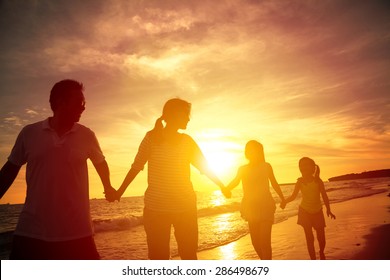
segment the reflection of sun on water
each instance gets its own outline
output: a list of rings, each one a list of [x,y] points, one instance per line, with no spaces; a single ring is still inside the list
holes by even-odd
[[[213,192],[210,202],[212,206],[220,206],[225,204],[226,203],[226,199],[222,194],[220,190],[218,190]]]
[[[227,213],[217,216],[213,224],[213,228],[217,231],[215,232],[220,232],[222,233],[227,232],[231,229],[231,225],[230,221],[233,214],[234,213]]]
[[[226,214],[218,215],[214,221],[214,222],[211,227],[220,240],[229,240],[230,232],[232,229],[232,221],[234,214],[232,213],[224,213]],[[221,250],[221,254],[223,257],[223,259],[234,259],[236,258],[235,249],[235,242],[219,247],[220,252]]]
[[[229,244],[225,245],[218,248],[221,252],[221,256],[222,255],[224,260],[233,260],[237,258],[236,248],[235,248],[237,244],[236,242],[232,242]]]

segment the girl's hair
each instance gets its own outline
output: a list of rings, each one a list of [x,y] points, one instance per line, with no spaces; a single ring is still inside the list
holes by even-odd
[[[257,141],[255,140],[251,140],[249,141],[248,141],[245,147],[245,155],[248,160],[252,162],[265,162],[265,158],[263,145]]]
[[[312,165],[313,169],[314,169],[313,176],[316,178],[320,178],[320,168],[315,162],[313,159],[306,157],[304,157],[299,160],[299,166],[301,170],[301,166],[305,164],[306,165]]]
[[[171,99],[166,102],[163,108],[162,116],[156,120],[155,125],[152,131],[151,131],[153,135],[153,139],[159,141],[162,139],[162,132],[164,127],[163,122],[163,121],[168,122],[175,119],[182,117],[184,115],[189,116],[191,111],[191,103],[188,102],[179,98],[173,98],[175,99]]]

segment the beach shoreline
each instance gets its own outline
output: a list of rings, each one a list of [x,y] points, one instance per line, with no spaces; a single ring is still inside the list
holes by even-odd
[[[390,242],[386,242],[390,234],[390,206],[389,187],[382,188],[380,193],[330,204],[332,211],[337,217],[336,221],[325,217],[327,226],[325,230],[327,243],[325,251],[327,259],[332,260],[390,260]],[[94,238],[103,260],[147,260],[147,247],[145,243],[145,232],[138,227],[133,227],[125,230],[102,231]],[[309,260],[304,234],[301,226],[297,225],[297,216],[293,216],[284,221],[273,225],[272,236],[273,260]],[[248,234],[236,240],[210,249],[206,249],[198,252],[198,260],[259,260],[251,243],[250,237]],[[11,242],[3,237],[3,246],[2,260],[8,259]],[[318,245],[316,241],[315,246],[318,255]],[[6,233],[4,237],[11,237],[11,234]],[[172,235],[171,240],[173,246],[175,241]],[[177,255],[172,260],[180,260]],[[174,255],[175,250],[171,250]],[[230,226],[229,222],[226,226]],[[130,256],[138,256],[133,258]]]
[[[383,192],[378,194],[337,203],[331,204],[332,212],[337,216],[336,221],[326,217],[326,222],[327,226],[325,230],[327,243],[325,253],[328,260],[390,260],[390,242],[388,242],[388,236],[390,236],[390,198],[388,192]],[[273,226],[272,235],[273,259],[278,260],[308,260],[309,256],[307,252],[304,233],[301,227],[295,223],[298,217],[294,216],[285,221],[278,223]],[[258,258],[252,246],[249,234],[240,239],[225,245],[208,250],[198,252],[198,259],[203,260],[256,260]],[[318,244],[316,240],[315,246],[318,259]]]

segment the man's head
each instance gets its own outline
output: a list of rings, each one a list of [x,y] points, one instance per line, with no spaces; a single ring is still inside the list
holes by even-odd
[[[50,105],[52,110],[54,114],[68,119],[69,121],[78,122],[80,118],[82,113],[85,109],[85,101],[83,93],[84,88],[83,84],[77,81],[67,79],[56,83],[53,87],[51,91],[50,98]]]

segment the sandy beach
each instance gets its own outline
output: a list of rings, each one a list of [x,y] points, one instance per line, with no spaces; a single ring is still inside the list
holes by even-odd
[[[337,216],[336,220],[332,220],[326,217],[326,239],[327,243],[325,253],[328,260],[390,260],[390,243],[388,239],[390,235],[390,198],[387,192],[379,194],[355,199],[340,203],[336,203],[331,205],[332,212]],[[301,226],[296,225],[296,216],[274,225],[272,233],[273,260],[308,260],[309,256],[307,252],[304,234]],[[202,260],[253,260],[258,258],[251,244],[250,236],[248,235],[234,242],[209,250],[198,252],[198,258]],[[318,244],[316,244],[315,243],[318,258]]]

